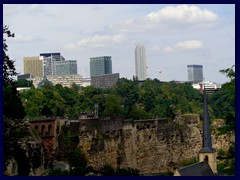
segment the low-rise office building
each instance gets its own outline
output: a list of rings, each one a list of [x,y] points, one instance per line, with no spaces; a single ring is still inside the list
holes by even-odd
[[[201,82],[193,84],[192,83],[193,88],[198,90],[203,91],[205,85],[205,89],[206,93],[212,93],[219,90],[220,88],[221,90],[221,85],[215,83],[210,81],[203,81],[205,82]]]
[[[89,78],[84,78],[80,75],[68,75],[66,76],[48,76],[46,77],[48,81],[50,81],[53,85],[60,84],[64,87],[70,87],[74,84],[78,85],[82,87],[85,87],[90,85],[91,83],[91,79]],[[33,85],[37,88],[39,84],[43,79],[44,78],[31,78],[27,79],[33,81]]]
[[[112,74],[108,74],[93,76],[91,78],[91,85],[93,85],[95,87],[100,88],[104,88],[111,87],[115,84],[116,84],[119,78],[119,73],[116,73]]]

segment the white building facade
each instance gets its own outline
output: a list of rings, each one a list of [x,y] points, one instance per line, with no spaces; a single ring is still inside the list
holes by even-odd
[[[146,51],[145,47],[141,45],[142,46],[138,45],[135,49],[135,66],[136,76],[140,82],[141,81],[146,80],[147,76],[147,75],[146,68],[147,70],[146,61]]]
[[[60,84],[64,87],[70,87],[74,84],[78,85],[82,87],[90,86],[91,84],[91,79],[89,78],[84,78],[80,75],[67,75],[65,76],[46,76],[49,81],[53,83],[53,85]],[[33,85],[37,88],[39,84],[43,79],[43,77],[38,77],[34,78],[29,78],[26,80],[33,81]]]
[[[205,91],[208,93],[212,93],[219,90],[219,88],[220,90],[222,86],[219,84],[209,81],[203,81],[201,82],[192,84],[192,86],[195,90],[196,89],[200,91],[204,91],[203,90],[205,86]]]

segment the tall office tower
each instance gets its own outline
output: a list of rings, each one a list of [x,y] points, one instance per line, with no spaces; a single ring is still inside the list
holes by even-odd
[[[195,83],[203,81],[203,66],[201,65],[187,65],[188,71],[188,81],[194,82]]]
[[[56,64],[56,74],[57,76],[70,75],[77,75],[77,61],[75,60],[68,60],[66,61],[57,61]]]
[[[146,51],[144,46],[140,46],[138,45],[135,49],[135,66],[136,76],[140,82],[141,81],[146,80],[147,76],[146,71]]]
[[[56,75],[56,62],[63,61],[65,61],[64,57],[59,53],[41,53],[40,56],[43,56],[43,75],[46,76],[51,76]]]
[[[112,74],[112,63],[111,56],[104,56],[100,57],[94,57],[90,58],[90,73],[91,77],[93,76],[107,74]]]
[[[43,57],[39,56],[35,56],[31,57],[25,57],[23,58],[24,64],[24,74],[30,74],[34,77],[43,77]]]

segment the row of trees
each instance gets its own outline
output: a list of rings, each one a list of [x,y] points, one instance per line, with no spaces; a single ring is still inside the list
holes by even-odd
[[[70,88],[59,85],[54,86],[47,83],[40,89],[36,89],[33,87],[29,90],[21,93],[20,97],[24,107],[26,115],[25,118],[51,117],[67,117],[70,119],[78,119],[80,112],[92,112],[97,110],[98,114],[101,118],[112,117],[122,117],[128,119],[130,118],[135,119],[141,119],[161,117],[172,119],[174,119],[176,113],[180,111],[183,113],[200,113],[202,110],[202,98],[200,93],[192,88],[191,84],[177,84],[174,82],[163,83],[156,79],[152,80],[148,79],[141,85],[134,81],[123,78],[121,78],[114,87],[106,89],[102,89],[91,86],[85,87],[81,87],[74,85]]]
[[[99,118],[114,117],[122,117],[126,119],[143,119],[161,117],[163,118],[174,119],[176,114],[193,113],[199,114],[202,118],[203,110],[202,94],[193,88],[190,83],[179,84],[172,82],[161,82],[156,79],[147,79],[141,86],[135,81],[122,78],[111,88],[102,89],[91,86],[81,88],[73,83],[72,88],[64,87],[59,84],[55,86],[47,83],[40,89],[35,89],[32,85],[31,89],[20,94],[21,100],[26,114],[25,118],[54,117],[67,117],[70,119],[78,119],[80,112],[91,112],[98,111]],[[221,118],[226,120],[226,124],[231,128],[234,128],[235,112],[235,76],[233,68],[220,71],[230,78],[230,82],[225,83],[219,91],[209,95],[209,110],[211,119],[216,118]]]
[[[230,68],[225,69],[219,71],[231,80],[230,81],[224,84],[221,89],[217,92],[213,94],[209,97],[209,101],[210,105],[212,108],[214,117],[221,118],[225,120],[226,124],[226,126],[222,128],[221,129],[221,130],[223,133],[229,131],[234,130],[235,124],[235,73],[234,66],[233,66]]]

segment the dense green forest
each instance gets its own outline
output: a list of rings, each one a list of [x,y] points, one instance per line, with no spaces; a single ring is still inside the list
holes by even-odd
[[[26,114],[25,117],[30,119],[46,117],[55,117],[73,119],[78,119],[80,113],[87,112],[93,112],[97,109],[100,118],[113,117],[121,117],[127,119],[169,118],[173,120],[176,114],[193,113],[199,114],[202,118],[203,106],[202,93],[196,90],[188,83],[180,84],[173,82],[161,82],[157,79],[148,79],[140,85],[135,81],[124,78],[120,78],[116,85],[111,88],[102,89],[91,86],[85,87],[80,87],[74,84],[70,88],[59,85],[54,86],[47,83],[40,89],[36,89],[32,86],[30,90],[21,93],[20,96]],[[224,84],[221,90],[212,94],[209,94],[209,110],[211,119],[217,118],[221,118],[225,119],[227,124],[233,123],[235,118],[235,93],[234,91],[235,81],[231,79],[231,82]]]
[[[30,90],[21,93],[20,95],[26,114],[25,118],[56,117],[72,119],[78,119],[80,113],[85,112],[94,112],[97,105],[98,114],[100,118],[113,117],[122,117],[126,119],[142,119],[162,117],[172,119],[174,119],[176,113],[180,111],[183,113],[196,113],[200,114],[202,111],[202,95],[197,90],[193,89],[191,85],[187,83],[183,84],[177,84],[174,82],[163,83],[156,79],[152,80],[148,79],[141,85],[134,81],[123,78],[121,78],[114,87],[106,89],[102,89],[91,86],[85,87],[81,87],[74,85],[70,88],[59,85],[53,86],[47,83],[41,89],[36,89],[32,86]]]

